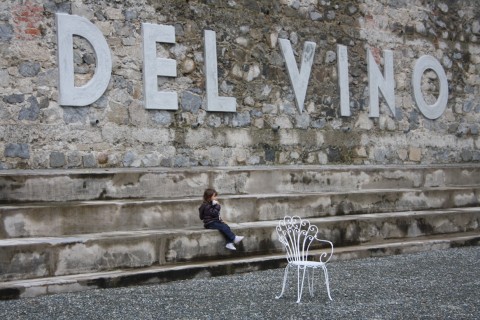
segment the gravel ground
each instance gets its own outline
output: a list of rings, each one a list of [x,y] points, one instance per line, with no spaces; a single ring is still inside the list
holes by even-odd
[[[275,299],[281,288],[283,269],[279,269],[212,278],[188,280],[156,285],[87,291],[78,293],[61,294],[9,301],[0,301],[0,319],[193,319],[480,319],[480,247],[468,247],[379,258],[332,262],[328,267],[333,301],[329,301],[322,278],[317,284],[315,297],[310,297],[306,286],[301,304],[296,303],[295,281],[290,281],[291,285],[281,299]],[[290,280],[296,280],[292,272]]]

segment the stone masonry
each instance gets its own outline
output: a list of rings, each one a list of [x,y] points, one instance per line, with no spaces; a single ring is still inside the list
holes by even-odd
[[[372,0],[343,1],[311,0],[121,0],[110,1],[14,0],[0,2],[0,169],[145,167],[236,166],[310,164],[414,164],[479,162],[480,158],[479,122],[480,118],[480,10],[476,1]],[[103,96],[90,106],[80,107],[60,106],[58,102],[58,70],[55,14],[60,12],[85,17],[101,31],[110,47],[113,64],[111,80]],[[159,78],[159,90],[168,89],[178,93],[180,107],[174,111],[144,109],[143,100],[142,59],[142,22],[175,26],[176,44],[157,44],[158,56],[175,59],[177,63],[177,78]],[[413,98],[412,71],[416,60],[423,55],[431,55],[440,62],[448,78],[448,105],[442,116],[434,120],[427,119],[418,109]],[[383,64],[383,50],[393,50],[396,111],[393,115],[381,97],[379,118],[369,117],[367,61],[367,48],[371,50],[380,69]],[[203,30],[214,30],[216,34],[219,95],[237,98],[236,112],[208,112],[205,107],[205,88]],[[299,66],[305,41],[316,42],[316,49],[303,112],[298,110],[278,39],[289,39]],[[81,37],[74,37],[75,86],[80,86],[88,82],[95,72],[96,57],[89,43]],[[348,48],[351,117],[340,116],[336,47],[339,43]],[[435,72],[425,72],[422,81],[422,91],[428,103],[433,104],[438,97],[439,85]]]

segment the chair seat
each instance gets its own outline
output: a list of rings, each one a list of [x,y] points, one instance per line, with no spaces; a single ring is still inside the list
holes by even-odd
[[[326,263],[315,261],[294,261],[290,263],[292,265],[304,267],[315,268],[320,268],[324,266],[325,264]]]

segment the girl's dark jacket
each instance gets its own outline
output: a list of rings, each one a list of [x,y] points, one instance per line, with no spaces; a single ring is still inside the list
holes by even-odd
[[[214,204],[210,201],[208,202],[203,202],[201,206],[199,208],[199,217],[202,221],[203,219],[204,227],[205,227],[209,225],[211,223],[216,221],[220,221],[221,223],[220,214],[221,207],[219,203]]]

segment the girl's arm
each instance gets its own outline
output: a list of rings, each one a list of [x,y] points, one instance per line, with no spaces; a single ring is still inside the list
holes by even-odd
[[[218,203],[214,204],[212,203],[206,208],[209,215],[216,217],[219,217],[221,208],[221,205]]]

